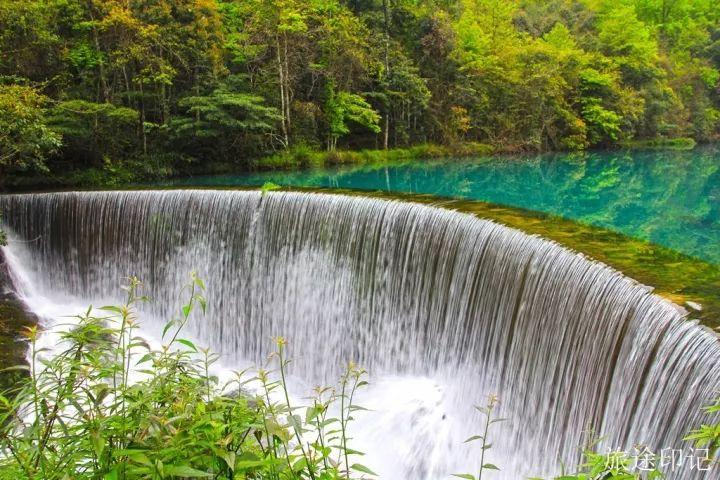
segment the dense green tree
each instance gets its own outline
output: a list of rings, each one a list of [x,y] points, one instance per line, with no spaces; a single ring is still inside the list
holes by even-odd
[[[0,4],[0,77],[3,85],[32,85],[44,93],[23,104],[36,113],[34,125],[46,127],[46,135],[24,137],[41,146],[34,153],[13,154],[14,165],[43,165],[65,169],[108,166],[129,160],[142,162],[162,159],[168,169],[183,168],[189,158],[199,169],[209,157],[247,167],[253,158],[294,146],[360,148],[405,146],[425,142],[448,144],[483,142],[505,150],[583,149],[598,146],[609,147],[628,140],[687,137],[706,142],[720,137],[720,10],[712,0],[43,0],[8,0]],[[6,105],[2,113],[4,125],[17,124]]]
[[[47,101],[46,97],[31,87],[16,85],[0,85],[0,173],[12,169],[27,169],[32,168],[42,170],[46,168],[45,159],[61,146],[61,138],[58,133],[51,130],[47,125],[44,108]]]
[[[50,110],[48,121],[54,130],[62,134],[65,152],[74,157],[76,161],[92,166],[99,166],[126,155],[131,156],[138,154],[140,149],[139,140],[134,130],[138,123],[139,113],[133,109],[108,103],[98,103],[82,100],[73,99],[59,102]]]
[[[372,108],[362,96],[344,91],[336,91],[333,85],[329,84],[327,89],[326,112],[329,133],[328,136],[328,150],[335,150],[338,138],[351,132],[347,122],[351,121],[376,133],[380,132],[380,118],[376,111]]]
[[[231,156],[237,153],[250,142],[262,143],[264,135],[271,132],[280,117],[277,109],[265,105],[262,97],[236,91],[231,83],[222,85],[206,95],[184,97],[179,102],[179,108],[185,109],[184,113],[178,114],[170,124],[170,138],[178,145],[182,146],[181,150],[197,156]]]
[[[37,81],[41,81],[52,78],[53,74],[62,69],[63,58],[63,37],[56,31],[54,23],[57,11],[54,0],[45,1],[31,0],[5,0],[0,3],[0,74],[25,78]]]

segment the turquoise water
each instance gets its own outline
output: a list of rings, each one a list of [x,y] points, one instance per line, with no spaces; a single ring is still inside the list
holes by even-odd
[[[372,166],[311,170],[296,172],[274,172],[189,178],[172,181],[175,186],[258,186],[270,181],[285,186],[378,190],[424,194],[484,201],[547,213],[592,225],[603,227],[637,238],[650,241],[703,260],[720,265],[720,146],[710,146],[688,151],[657,151],[597,152],[581,154],[553,154],[534,156],[504,156],[470,159],[448,159],[440,161],[413,161],[390,166]]]

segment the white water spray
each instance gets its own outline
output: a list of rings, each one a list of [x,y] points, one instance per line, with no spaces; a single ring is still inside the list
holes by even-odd
[[[13,195],[0,197],[6,225],[18,241],[4,249],[18,286],[25,303],[51,321],[72,308],[110,302],[125,277],[135,274],[148,284],[153,301],[147,308],[147,319],[167,319],[182,300],[178,291],[192,269],[207,283],[208,313],[189,326],[194,338],[219,352],[226,367],[262,361],[271,348],[270,336],[282,335],[290,339],[294,376],[310,385],[333,381],[346,361],[352,359],[370,370],[372,383],[359,402],[374,410],[356,423],[355,447],[368,453],[363,462],[388,479],[438,479],[477,468],[476,451],[461,441],[480,430],[480,419],[471,408],[493,392],[502,397],[500,415],[510,419],[497,428],[490,457],[503,470],[491,478],[513,479],[557,473],[560,463],[577,464],[584,431],[591,426],[606,437],[601,447],[630,449],[640,442],[657,451],[664,447],[683,448],[682,437],[702,420],[701,409],[720,388],[720,348],[716,334],[684,320],[677,308],[619,273],[550,242],[472,216],[414,204],[320,194],[213,191],[149,191]],[[682,468],[673,479],[712,479],[710,474]]]

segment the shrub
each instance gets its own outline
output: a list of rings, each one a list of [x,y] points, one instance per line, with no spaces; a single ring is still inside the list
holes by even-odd
[[[622,142],[621,141],[620,146],[633,149],[660,149],[683,150],[691,150],[695,148],[696,144],[695,139],[684,137],[677,137],[675,138],[660,138],[645,140],[633,140]]]
[[[353,412],[360,408],[352,402],[356,391],[364,386],[364,371],[350,364],[336,388],[318,388],[309,407],[291,404],[286,382],[286,340],[275,339],[276,350],[271,359],[274,370],[260,370],[254,378],[241,371],[223,385],[210,371],[218,356],[179,336],[194,311],[205,309],[202,281],[194,276],[186,287],[189,299],[177,318],[166,323],[163,335],[164,346],[154,350],[137,333],[139,325],[136,303],[146,300],[139,295],[140,281],[131,278],[125,305],[99,308],[99,317],[91,308],[78,318],[77,326],[62,334],[58,352],[52,355],[38,347],[38,328],[28,328],[26,335],[29,342],[30,362],[26,376],[17,386],[0,397],[0,478],[25,479],[128,479],[207,478],[308,479],[313,480],[350,479],[360,475],[372,475],[371,469],[351,461],[355,453],[348,445],[347,429]],[[258,384],[257,394],[248,388]]]

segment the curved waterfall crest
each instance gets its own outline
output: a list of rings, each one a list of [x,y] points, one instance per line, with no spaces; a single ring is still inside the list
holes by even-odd
[[[44,301],[62,303],[68,298],[89,302],[112,297],[125,276],[136,275],[145,281],[153,302],[146,307],[148,318],[169,318],[179,303],[178,291],[192,269],[207,283],[208,312],[190,325],[194,338],[221,353],[225,365],[262,361],[270,346],[269,337],[282,334],[291,340],[295,377],[309,383],[330,381],[344,362],[352,358],[370,370],[380,388],[392,389],[393,382],[410,382],[422,392],[389,413],[376,413],[377,426],[358,432],[372,462],[373,446],[385,428],[401,426],[408,432],[395,457],[375,469],[395,478],[434,479],[473,467],[470,453],[462,443],[478,422],[471,407],[490,392],[500,395],[502,416],[511,419],[498,429],[495,462],[504,468],[496,477],[513,479],[552,473],[561,463],[575,463],[588,426],[604,436],[601,447],[630,449],[640,442],[655,450],[687,446],[681,439],[704,419],[701,409],[720,388],[720,345],[716,333],[684,319],[684,311],[613,269],[550,241],[470,215],[411,203],[330,194],[199,190],[84,192],[12,195],[0,196],[4,224],[14,242],[7,247]],[[705,473],[685,468],[674,479],[704,479]]]

